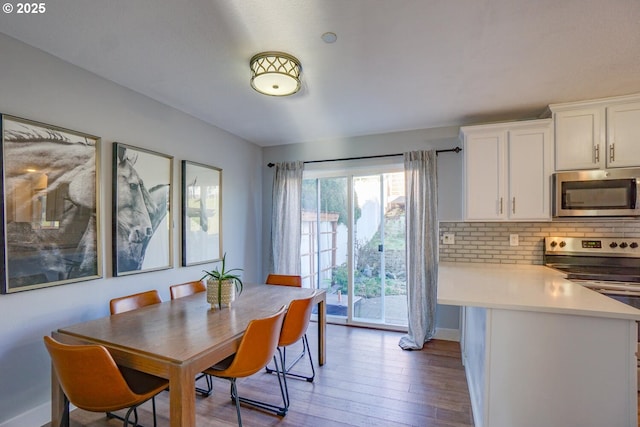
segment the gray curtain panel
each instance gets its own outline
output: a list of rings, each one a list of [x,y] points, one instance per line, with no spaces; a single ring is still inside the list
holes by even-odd
[[[406,350],[422,349],[424,343],[435,335],[435,318],[438,269],[437,177],[436,154],[434,150],[409,152],[404,154],[406,205],[406,248],[408,317],[408,333],[400,339],[399,346]]]
[[[274,177],[272,193],[272,217],[271,236],[272,244],[270,273],[299,275],[301,270],[300,259],[301,231],[301,198],[304,163],[300,161],[276,163]]]

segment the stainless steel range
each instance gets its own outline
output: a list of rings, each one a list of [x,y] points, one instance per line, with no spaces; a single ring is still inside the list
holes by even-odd
[[[544,262],[546,266],[565,272],[568,279],[640,310],[640,238],[568,237],[545,237],[545,243]],[[638,391],[640,391],[640,358],[637,371],[638,379]],[[638,354],[640,354],[640,328],[638,328]]]
[[[570,237],[546,237],[545,242],[544,264],[548,266],[557,269],[566,273],[569,280],[578,282],[584,286],[615,298],[640,309],[640,238]]]

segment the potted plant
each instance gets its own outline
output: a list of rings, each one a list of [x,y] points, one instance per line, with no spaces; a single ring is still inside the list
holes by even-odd
[[[243,283],[239,275],[233,272],[242,271],[242,269],[237,268],[226,270],[226,252],[222,257],[220,269],[217,267],[210,271],[204,270],[205,275],[201,279],[207,279],[207,301],[211,304],[211,308],[227,306],[230,306],[231,302],[235,299],[236,293],[240,295],[243,289]]]

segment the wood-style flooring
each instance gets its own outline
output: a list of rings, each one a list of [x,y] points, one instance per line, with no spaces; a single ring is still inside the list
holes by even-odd
[[[291,399],[291,405],[287,416],[281,417],[245,406],[241,408],[244,427],[280,426],[285,427],[314,427],[373,426],[468,427],[473,426],[469,396],[458,343],[438,340],[430,341],[422,351],[404,351],[397,346],[401,333],[333,325],[327,325],[327,364],[316,369],[317,374],[313,383],[294,379],[288,381]],[[235,406],[230,401],[228,380],[214,379],[214,394],[207,398],[196,397],[197,427],[237,426]],[[238,382],[241,395],[256,399],[278,402],[279,390],[274,374],[259,373]],[[76,410],[71,413],[71,425],[96,427],[121,426],[123,422],[113,419],[107,420],[105,415]],[[168,392],[163,392],[157,398],[158,426],[168,426]],[[153,426],[150,403],[145,403],[139,410],[142,425]],[[312,324],[308,333],[313,356],[317,354],[315,328]],[[309,369],[306,358],[296,366],[296,370]]]

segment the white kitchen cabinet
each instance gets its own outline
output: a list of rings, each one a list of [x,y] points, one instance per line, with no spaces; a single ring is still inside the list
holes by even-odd
[[[462,307],[461,347],[475,427],[637,427],[637,352],[639,310],[565,279],[564,274],[544,266],[528,265],[457,263],[439,263],[437,304]]]
[[[556,170],[573,170],[598,168],[603,157],[600,146],[601,132],[604,116],[599,108],[585,108],[554,113],[556,149]]]
[[[635,359],[637,328],[635,321],[528,311],[508,310],[463,306],[465,323],[465,346],[463,357],[473,409],[474,425],[478,427],[515,427],[564,426],[598,427],[607,426],[637,426],[636,377]]]
[[[607,148],[606,159],[608,167],[633,167],[640,166],[640,102],[633,103],[625,103],[608,107],[606,111],[607,123]]]
[[[564,170],[598,169],[620,167],[640,167],[640,145],[637,138],[640,133],[640,95],[630,95],[622,97],[608,98],[600,100],[550,105],[549,109],[553,115],[555,131],[555,169],[559,171]]]
[[[461,127],[461,134],[464,146],[465,180],[464,209],[465,221],[550,220],[550,178],[553,168],[553,145],[550,119],[528,121]]]

